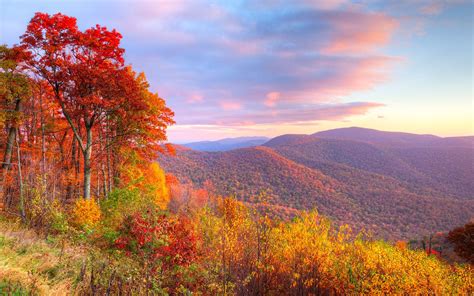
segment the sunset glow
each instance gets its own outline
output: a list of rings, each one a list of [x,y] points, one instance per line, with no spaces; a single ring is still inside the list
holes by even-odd
[[[137,70],[146,72],[152,88],[165,98],[175,113],[176,124],[169,131],[169,140],[175,142],[215,139],[225,137],[251,135],[275,136],[286,133],[309,133],[331,128],[355,126],[420,133],[430,133],[444,136],[473,134],[472,73],[472,3],[468,1],[303,1],[211,2],[193,1],[137,1],[132,5],[124,1],[95,1],[2,1],[1,43],[14,45],[35,11],[70,14],[77,16],[81,29],[99,23],[122,32],[127,59]]]

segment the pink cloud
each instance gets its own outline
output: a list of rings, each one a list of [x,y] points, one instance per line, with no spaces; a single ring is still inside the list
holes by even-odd
[[[234,40],[227,38],[223,38],[215,41],[216,45],[217,45],[221,46],[227,50],[234,52],[239,55],[249,55],[261,53],[263,49],[261,44],[262,43],[257,41],[253,42],[249,42],[244,40]]]
[[[335,30],[334,35],[326,46],[321,49],[321,52],[327,54],[334,54],[347,53],[351,54],[358,53],[366,53],[387,44],[394,31],[398,26],[398,21],[391,17],[380,13],[359,13],[355,12],[353,13],[337,15],[328,20]]]
[[[198,103],[203,101],[204,97],[202,95],[196,94],[192,94],[187,101],[187,102],[192,103]]]
[[[305,0],[306,3],[315,8],[324,10],[325,9],[334,9],[339,7],[344,4],[348,2],[347,0]]]
[[[373,109],[385,106],[384,104],[373,102],[354,102],[350,103],[330,104],[319,105],[315,105],[304,108],[273,110],[270,111],[266,110],[255,111],[249,110],[244,113],[246,114],[225,113],[218,115],[214,114],[211,116],[204,114],[200,114],[198,118],[182,120],[181,124],[195,124],[200,125],[205,124],[226,126],[233,127],[235,126],[267,124],[286,124],[323,121],[336,121],[345,120],[352,116],[363,115]]]
[[[255,105],[274,107],[279,103],[298,103],[333,102],[356,91],[367,90],[387,78],[388,69],[393,59],[376,55],[376,50],[388,42],[398,24],[392,17],[353,6],[347,0],[304,0],[294,5],[300,9],[281,14],[270,10],[268,16],[249,20],[222,7],[192,1],[187,6],[185,1],[180,0],[173,4],[166,4],[163,10],[154,11],[161,5],[141,6],[148,13],[137,21],[148,24],[147,28],[154,31],[150,35],[167,42],[155,46],[160,52],[150,49],[148,54],[153,56],[161,54],[172,58],[158,60],[158,67],[164,75],[159,79],[177,80],[176,85],[166,84],[171,88],[168,97],[176,97],[185,102],[194,103],[203,102],[200,97],[179,94],[183,83],[201,91],[206,100],[203,104],[210,108],[219,108],[228,111],[241,109],[244,103],[247,109]],[[271,10],[286,6],[285,1],[269,0]],[[191,24],[198,23],[194,27],[189,24],[178,26],[174,19],[185,20]],[[225,96],[218,94],[222,90],[232,90]],[[265,92],[277,88],[279,92]]]
[[[160,21],[164,19],[171,19],[177,17],[182,17],[195,18],[200,14],[205,13],[206,18],[218,18],[222,16],[224,12],[219,6],[203,1],[175,0],[155,0],[153,1],[136,1],[133,8],[137,14],[145,18],[154,19]],[[123,4],[129,8],[130,4]]]
[[[427,15],[436,15],[440,13],[443,9],[443,4],[439,2],[434,1],[431,3],[429,3],[421,7],[420,10],[421,13]]]
[[[388,43],[398,26],[398,21],[388,15],[375,12],[362,2],[356,5],[347,0],[303,0],[292,3],[281,0],[263,0],[257,4],[244,4],[264,9],[254,11],[256,15],[249,17],[224,5],[213,5],[199,1],[178,0],[160,7],[162,0],[157,0],[159,4],[139,4],[141,12],[135,26],[141,33],[136,35],[139,42],[149,42],[149,46],[139,48],[143,66],[147,67],[153,57],[158,73],[166,73],[156,77],[156,86],[173,102],[178,122],[212,122],[214,114],[224,113],[228,116],[237,116],[243,112],[264,118],[271,116],[270,123],[286,116],[283,107],[301,111],[303,106],[339,102],[354,92],[368,90],[387,79],[390,67],[396,59],[380,55],[377,50]],[[263,115],[259,113],[263,107],[271,107],[272,113]],[[250,117],[238,122],[247,124],[255,120]],[[189,110],[189,105],[180,103],[192,103],[197,112]],[[213,114],[207,118],[200,118],[199,114]],[[154,38],[142,38],[145,34]]]
[[[297,6],[302,6],[309,7],[314,9],[323,10],[331,10],[336,9],[340,7],[345,4],[351,2],[347,0],[299,0],[291,2],[292,5]],[[286,0],[261,0],[257,1],[259,5],[266,7],[276,7],[284,5],[290,3]]]
[[[278,102],[290,104],[307,103],[320,103],[337,101],[354,92],[368,90],[387,80],[392,69],[397,62],[404,61],[400,58],[380,56],[372,56],[370,57],[351,58],[347,59],[341,58],[318,61],[318,62],[306,65],[300,68],[294,67],[289,74],[296,77],[309,77],[320,71],[326,74],[316,79],[309,78],[296,87],[286,88],[284,84],[279,85],[285,90],[279,93]],[[272,102],[267,95],[265,105]]]
[[[275,106],[275,105],[277,101],[280,97],[280,93],[278,92],[271,92],[267,93],[265,102],[264,103],[266,106],[271,107]]]
[[[220,102],[220,105],[223,110],[229,111],[234,110],[238,110],[242,108],[242,104],[240,102],[224,101],[225,102]]]
[[[393,64],[395,61],[399,61],[401,59],[386,57],[369,57],[345,62],[339,66],[347,71],[340,71],[337,76],[332,77],[328,77],[322,80],[324,87],[322,91],[325,95],[335,97],[341,97],[356,91],[367,90],[386,80]],[[354,63],[351,65],[348,63]]]

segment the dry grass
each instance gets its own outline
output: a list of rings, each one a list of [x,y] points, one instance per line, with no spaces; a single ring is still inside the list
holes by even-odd
[[[74,287],[75,281],[78,277],[81,266],[87,257],[85,251],[77,247],[64,247],[61,241],[49,241],[40,237],[32,231],[24,228],[17,222],[5,219],[0,216],[0,294],[11,294],[6,291],[9,287],[17,287],[24,293],[44,295],[69,295],[74,294]]]

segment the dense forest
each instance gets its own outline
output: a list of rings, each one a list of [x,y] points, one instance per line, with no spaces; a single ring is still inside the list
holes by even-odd
[[[371,230],[376,236],[390,240],[409,239],[432,234],[439,231],[446,231],[463,224],[471,219],[474,208],[472,180],[474,176],[472,139],[456,138],[431,138],[430,144],[425,143],[425,135],[412,135],[407,139],[397,134],[352,128],[351,137],[358,133],[360,137],[350,139],[342,137],[347,130],[333,130],[331,139],[328,132],[312,135],[286,135],[273,138],[262,146],[215,153],[196,151],[178,147],[174,157],[163,156],[161,163],[167,172],[175,174],[182,182],[189,182],[201,185],[210,180],[219,194],[235,196],[239,200],[251,202],[249,193],[256,195],[264,191],[268,196],[269,204],[287,207],[288,211],[279,210],[273,214],[282,218],[291,218],[295,210],[310,210],[316,207],[319,212],[329,217],[338,225],[349,224],[355,229]],[[368,133],[372,135],[367,139],[376,139],[379,143],[368,141],[362,136]]]
[[[152,92],[144,74],[136,72],[125,62],[120,33],[99,25],[80,31],[74,17],[58,14],[36,13],[17,46],[0,46],[1,145],[2,169],[0,189],[0,294],[29,295],[293,295],[396,294],[451,294],[468,295],[474,293],[474,271],[472,265],[472,222],[447,234],[447,239],[457,259],[447,260],[430,240],[422,240],[421,248],[405,241],[387,242],[339,219],[334,224],[330,219],[346,215],[371,220],[348,196],[343,181],[283,157],[270,147],[248,148],[253,161],[245,163],[232,162],[236,168],[223,168],[218,161],[207,161],[206,165],[217,165],[212,175],[206,173],[209,168],[198,162],[190,170],[200,174],[201,181],[191,185],[159,167],[176,152],[171,146],[165,144],[167,127],[173,124],[173,113],[159,95]],[[265,170],[270,170],[276,158],[280,166],[273,180],[289,199],[274,202],[278,196],[271,192],[253,190],[254,184],[264,184]],[[236,185],[243,202],[220,193],[227,180],[236,180],[240,172],[258,171]],[[410,193],[410,198],[420,198],[419,206],[430,207],[422,196]],[[453,218],[452,205],[446,205],[446,222]],[[376,190],[369,193],[372,203],[380,192]],[[393,184],[383,190],[398,190],[396,182],[390,180]],[[236,160],[242,157],[230,151],[228,156]]]

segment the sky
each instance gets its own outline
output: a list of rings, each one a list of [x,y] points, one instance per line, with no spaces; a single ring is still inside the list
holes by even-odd
[[[177,143],[242,136],[275,136],[288,133],[307,134],[329,129],[352,126],[446,136],[474,135],[473,74],[473,2],[458,0],[306,0],[286,1],[280,0],[236,1],[164,0],[145,1],[75,0],[40,1],[0,0],[0,44],[15,45],[35,12],[60,13],[76,17],[80,28],[84,29],[98,24],[116,29],[123,35],[122,46],[126,51],[126,60],[135,70],[145,72],[153,90],[163,97],[175,113],[176,124],[168,130],[169,141]]]

